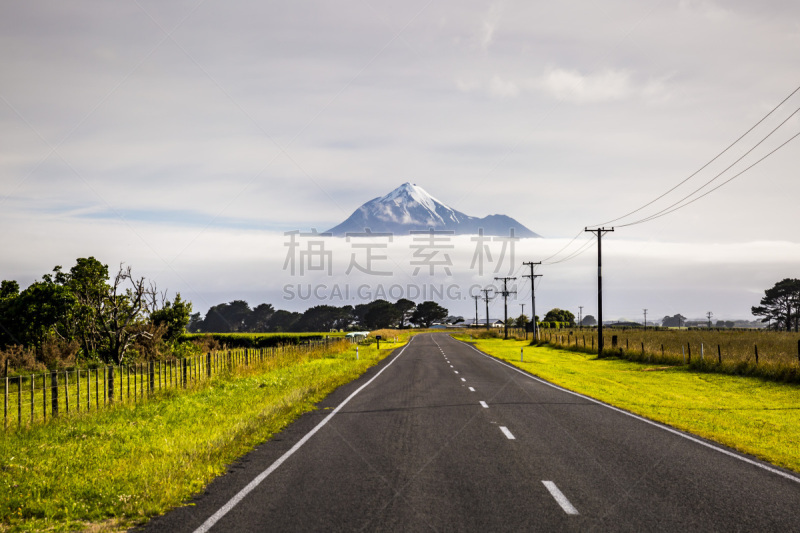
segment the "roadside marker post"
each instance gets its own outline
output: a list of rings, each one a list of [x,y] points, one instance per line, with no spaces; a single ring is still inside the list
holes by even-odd
[[[520,351],[520,361],[523,362],[524,360],[523,352],[523,348],[521,348]]]
[[[359,359],[359,348],[357,345],[356,350],[356,357],[358,361]]]

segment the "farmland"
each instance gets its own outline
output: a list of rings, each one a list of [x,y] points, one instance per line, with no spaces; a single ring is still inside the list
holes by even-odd
[[[0,530],[16,531],[89,529],[116,530],[128,527],[180,504],[215,477],[225,472],[228,464],[276,433],[339,386],[353,380],[382,359],[400,343],[381,343],[381,350],[372,342],[361,345],[357,359],[354,345],[340,343],[311,350],[285,349],[258,363],[239,367],[235,371],[223,372],[190,387],[157,390],[144,401],[116,404],[106,409],[72,414],[24,429],[0,432]]]
[[[780,381],[800,382],[800,333],[759,330],[691,329],[672,329],[644,330],[640,328],[604,328],[604,355],[612,355],[630,360],[673,365],[687,365],[696,370],[741,375],[752,375]],[[566,328],[558,330],[541,330],[540,341],[556,346],[580,351],[597,352],[597,329]],[[515,332],[515,337],[522,338],[525,333]]]

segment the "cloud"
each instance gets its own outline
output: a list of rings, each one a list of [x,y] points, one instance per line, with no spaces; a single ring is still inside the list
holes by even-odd
[[[479,36],[481,47],[485,52],[492,43],[494,36],[496,30],[503,12],[503,4],[499,2],[490,5],[489,9],[483,20]]]
[[[577,71],[558,68],[554,68],[546,72],[539,79],[534,81],[533,85],[558,100],[581,104],[622,100],[626,99],[637,93],[638,89],[633,86],[630,74],[622,70],[608,70],[594,74],[583,74]]]
[[[495,75],[491,80],[489,84],[489,92],[492,96],[501,98],[512,97],[516,97],[520,91],[519,87],[514,82],[507,80],[502,80],[499,76]]]

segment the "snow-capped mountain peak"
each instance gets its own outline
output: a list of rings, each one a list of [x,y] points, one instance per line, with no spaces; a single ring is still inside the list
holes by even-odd
[[[335,236],[343,236],[348,233],[361,233],[368,229],[372,231],[402,235],[414,230],[448,230],[458,234],[475,234],[482,228],[484,235],[509,235],[510,228],[514,228],[516,237],[539,237],[511,218],[499,214],[483,218],[472,217],[453,209],[432,196],[420,186],[406,182],[386,195],[362,204],[347,220],[328,231]]]

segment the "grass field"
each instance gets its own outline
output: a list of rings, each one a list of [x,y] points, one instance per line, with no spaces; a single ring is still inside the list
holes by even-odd
[[[669,366],[630,361],[612,357],[598,359],[596,355],[544,346],[533,347],[523,340],[477,339],[470,341],[469,334],[455,337],[474,343],[479,349],[551,382],[674,427],[718,442],[786,468],[800,472],[800,420],[796,417],[800,407],[800,387],[795,384],[781,383],[753,377],[697,372],[686,366]],[[520,349],[524,350],[524,362],[520,362]]]
[[[321,350],[273,359],[267,364],[242,370],[237,374],[223,375],[194,390],[163,390],[148,402],[119,405],[103,411],[69,417],[26,430],[0,433],[0,531],[73,530],[114,531],[124,529],[181,504],[226,470],[226,466],[258,444],[265,441],[342,384],[352,381],[403,343],[381,342],[380,353],[374,344],[359,346],[359,360],[355,359],[355,345],[327,354]],[[407,333],[398,340],[407,340]]]
[[[682,329],[604,328],[605,353],[616,355],[625,359],[672,365],[689,364],[693,369],[728,374],[758,376],[780,381],[800,383],[800,333],[759,330],[736,330],[696,328]],[[564,328],[557,330],[542,329],[540,337],[544,341],[556,347],[564,347],[578,351],[597,352],[597,329]],[[515,338],[521,338],[522,332],[514,330]]]

